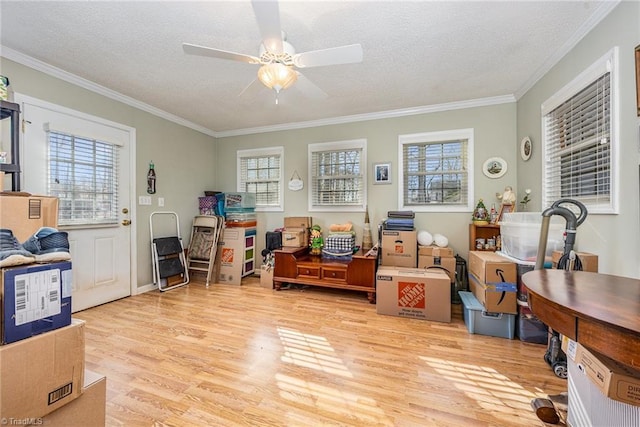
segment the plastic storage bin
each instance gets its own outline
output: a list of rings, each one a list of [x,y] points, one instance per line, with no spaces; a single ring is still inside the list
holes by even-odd
[[[483,306],[471,292],[461,291],[459,293],[463,306],[463,317],[469,333],[485,335],[513,339],[515,335],[515,314],[499,313],[493,313],[485,311]]]
[[[500,231],[502,243],[502,251],[508,255],[519,260],[526,261],[536,261],[540,236],[542,220],[542,216],[541,212],[525,212],[517,213],[505,213],[500,223]],[[553,216],[550,221],[545,256],[550,258],[553,251],[558,250],[563,250],[564,246],[564,233],[566,224],[564,220],[557,216]]]
[[[233,193],[229,192],[224,194],[224,206],[225,212],[251,212],[255,209],[256,205],[256,193],[238,192]]]

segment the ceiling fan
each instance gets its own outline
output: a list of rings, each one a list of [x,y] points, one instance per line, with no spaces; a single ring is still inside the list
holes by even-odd
[[[363,62],[363,51],[360,44],[354,44],[300,53],[296,53],[294,47],[286,41],[286,34],[281,30],[279,8],[277,0],[252,0],[252,4],[262,38],[258,56],[239,53],[187,43],[183,43],[183,49],[186,54],[205,56],[228,60],[232,60],[261,65],[258,70],[257,79],[270,89],[275,91],[277,105],[280,91],[289,87],[299,80],[299,88],[309,96],[314,97],[324,97],[328,96],[321,89],[304,77],[297,69],[322,66],[355,63]]]

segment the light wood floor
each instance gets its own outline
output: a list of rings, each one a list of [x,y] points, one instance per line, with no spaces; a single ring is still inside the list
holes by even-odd
[[[239,286],[215,284],[207,288],[199,281],[164,293],[150,292],[80,312],[73,317],[86,320],[86,367],[107,376],[107,426],[518,426],[541,426],[530,406],[530,399],[566,391],[566,381],[556,377],[543,359],[546,346],[467,333],[459,305],[455,305],[451,324],[378,315],[363,293],[317,288],[276,291],[261,287],[257,278],[248,278]]]

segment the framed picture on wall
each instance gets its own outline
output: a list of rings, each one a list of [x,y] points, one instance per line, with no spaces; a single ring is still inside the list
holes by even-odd
[[[373,165],[374,184],[389,184],[392,182],[391,177],[391,162],[386,162],[384,163],[377,163]]]
[[[506,204],[504,203],[500,206],[496,222],[497,223],[503,219],[503,214],[508,213],[515,212],[515,205],[511,204]]]

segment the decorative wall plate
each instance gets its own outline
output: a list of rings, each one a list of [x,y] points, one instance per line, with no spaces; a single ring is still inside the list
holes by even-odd
[[[482,168],[483,172],[487,177],[492,178],[499,178],[503,176],[507,171],[507,162],[503,158],[497,157],[491,157],[485,161]]]
[[[522,139],[520,146],[520,151],[521,157],[524,161],[528,161],[531,156],[532,152],[532,143],[529,137],[526,137]]]

